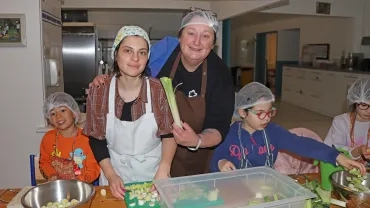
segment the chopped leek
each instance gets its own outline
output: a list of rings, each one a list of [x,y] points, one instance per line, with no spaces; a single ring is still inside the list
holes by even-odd
[[[346,207],[346,202],[331,198],[331,204],[332,204],[342,207]]]
[[[348,184],[348,188],[352,190],[353,191],[359,192],[363,192],[367,194],[369,194],[370,193],[370,189],[361,183],[368,178],[366,176],[362,176],[359,169],[354,168],[349,171],[349,174],[350,172],[351,176],[346,177],[347,181],[351,183]]]
[[[307,199],[305,204],[305,208],[312,208],[312,203],[311,199]]]
[[[172,79],[167,77],[161,77],[160,80],[164,88],[171,111],[175,124],[182,128],[182,124],[181,122],[179,113],[176,101],[176,98],[172,83]]]
[[[274,201],[275,201],[279,200],[277,194],[274,194],[273,197],[274,197]]]
[[[315,189],[315,190],[317,194],[318,194],[321,199],[323,204],[330,204],[331,202],[331,193],[332,192],[328,191],[323,190],[320,186]]]

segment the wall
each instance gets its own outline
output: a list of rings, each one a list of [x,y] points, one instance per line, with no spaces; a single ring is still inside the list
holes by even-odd
[[[41,59],[41,42],[39,0],[1,0],[0,13],[24,13],[26,18],[27,47],[0,48],[1,66],[3,70],[3,74],[0,78],[0,93],[2,97],[2,102],[0,110],[1,120],[0,130],[1,134],[0,141],[0,163],[1,167],[0,188],[21,187],[26,185],[30,185],[29,174],[30,176],[28,155],[39,151],[39,143],[42,135],[36,134],[36,128],[44,122],[42,114],[43,94],[43,81]]]
[[[275,5],[284,0],[256,0],[242,1],[238,0],[234,1],[232,0],[227,0],[225,1],[211,1],[210,8],[213,12],[215,12],[220,20],[222,20],[234,17],[249,12],[256,11],[260,11],[264,10],[270,6],[271,7]]]
[[[45,97],[47,97],[56,92],[60,92],[64,91],[63,61],[62,42],[61,14],[60,10],[61,4],[60,0],[45,0],[41,2],[41,7],[43,11],[42,24],[42,29],[41,27],[43,37],[42,38],[43,50],[44,64],[45,72],[43,73],[45,78],[44,77]],[[57,67],[60,71],[59,81],[57,85],[51,86],[50,68],[48,63],[49,59],[57,61]],[[51,21],[50,19],[58,20],[58,23]]]
[[[280,61],[297,61],[299,60],[300,40],[300,30],[281,30],[283,31],[278,31],[277,52],[277,60]]]
[[[289,0],[288,4],[278,7],[264,10],[263,12],[270,13],[295,14],[318,15],[321,15],[316,13],[316,1],[308,0]],[[355,15],[362,6],[364,0],[350,0],[352,1],[344,0],[322,0],[321,2],[331,3],[331,9],[330,16],[345,17],[354,17]],[[326,14],[322,16],[327,16]]]
[[[282,83],[283,67],[286,64],[298,64],[300,51],[300,30],[298,29],[294,29],[292,30],[286,30],[278,31],[278,47],[276,67],[275,80],[275,95],[277,96],[281,96],[282,87]]]
[[[149,32],[149,28],[152,27],[153,28],[153,32],[152,36],[156,36],[173,35],[177,35],[177,32],[181,24],[181,21],[183,16],[183,12],[177,11],[164,11],[160,12],[148,11],[140,11],[118,10],[93,10],[88,12],[88,17],[90,22],[94,22],[97,26],[99,37],[104,38],[114,38],[117,32],[122,26],[131,24],[132,25],[137,25]],[[149,37],[152,38],[157,38],[155,37]],[[171,19],[171,21],[167,20]]]
[[[370,12],[367,11],[370,11],[370,1],[365,1],[364,6],[362,11],[366,11],[367,12],[363,12],[363,21],[362,36],[370,36]],[[370,58],[370,46],[361,46],[361,52],[363,52],[365,57],[366,58]]]
[[[206,9],[210,9],[210,3],[206,1],[195,1],[173,0],[155,0],[155,4],[152,0],[103,0],[105,1],[99,0],[64,0],[63,8],[84,8],[88,9],[95,8],[101,9],[102,8],[112,8],[116,9],[121,8],[137,8],[142,9],[140,8],[153,9],[188,9],[192,6],[201,8]]]
[[[353,35],[351,31],[353,20],[349,18],[316,17],[314,16],[280,15],[276,15],[256,13],[254,13],[232,19],[232,36],[235,41],[232,47],[232,57],[238,57],[238,44],[244,39],[248,40],[255,37],[256,33],[283,30],[296,28],[300,28],[300,49],[304,44],[313,43],[329,43],[331,48],[330,55],[331,58],[340,58],[343,49],[347,52],[352,51],[352,39]],[[254,24],[247,21],[256,20],[257,19],[263,19],[266,21]],[[232,63],[236,63],[235,58]],[[243,24],[243,22],[247,22],[247,24]]]
[[[223,29],[224,31],[223,25],[223,21],[219,21],[219,31],[217,35],[216,43],[217,51],[218,56],[222,58],[223,44]]]
[[[118,0],[107,0],[103,1],[99,0],[64,0],[63,8],[69,9],[76,8],[84,8],[88,9],[95,8],[112,8],[116,9],[120,8],[159,9],[183,9],[187,10],[190,7],[196,7],[206,9],[210,9],[218,15],[219,20],[222,20],[245,13],[249,11],[257,11],[262,10],[266,8],[266,6],[272,6],[275,4],[285,0],[258,0],[242,1],[238,0],[234,1],[230,0],[220,1],[207,1],[175,0],[155,0],[155,3],[153,5],[153,0],[124,0],[126,1]]]
[[[100,38],[114,38],[118,30],[123,26],[128,24],[137,25],[149,32],[149,28],[152,27],[150,35],[151,40],[160,39],[165,36],[173,36],[177,37],[177,33],[181,23],[183,15],[184,15],[182,11],[147,11],[111,10],[106,10],[92,10],[88,11],[88,17],[90,22],[94,22],[96,24],[98,32]],[[219,21],[219,32],[217,35],[217,39],[216,43],[217,47],[217,52],[220,57],[222,57],[222,21]],[[111,40],[108,44],[111,46],[113,42]],[[107,63],[111,63],[109,58]],[[168,21],[169,18],[172,21]],[[162,23],[166,22],[166,24]]]
[[[370,31],[369,15],[370,3],[368,0],[326,0],[322,2],[327,2],[331,3],[331,12],[330,16],[345,17],[351,17],[354,19],[351,31],[352,31],[352,47],[351,51],[358,52],[366,52],[366,55],[370,57],[370,50],[366,51],[361,45],[361,38],[364,31]],[[264,10],[263,12],[272,13],[293,14],[310,15],[316,15],[316,1],[306,0],[289,0],[289,4],[277,8],[269,9]]]

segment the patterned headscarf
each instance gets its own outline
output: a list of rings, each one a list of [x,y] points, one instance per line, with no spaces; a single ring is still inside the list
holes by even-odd
[[[112,60],[114,60],[115,50],[116,48],[120,43],[123,39],[129,36],[139,36],[143,38],[147,41],[149,49],[148,56],[149,58],[150,54],[150,46],[151,48],[150,41],[148,35],[146,31],[140,27],[136,26],[123,26],[118,32],[115,38],[112,48],[111,56]]]

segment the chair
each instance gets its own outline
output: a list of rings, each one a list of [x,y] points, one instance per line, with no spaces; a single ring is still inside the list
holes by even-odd
[[[40,168],[39,167],[39,156],[35,155],[30,155],[30,164],[31,180],[31,184],[32,186],[36,186],[38,183],[39,182],[46,182],[46,180],[41,172]],[[93,182],[93,186],[99,186],[99,178]]]
[[[99,186],[99,178],[97,179],[93,182],[93,186]]]
[[[39,156],[37,155],[30,155],[29,160],[30,158],[30,164],[31,180],[31,184],[32,186],[36,186],[37,185],[37,181],[42,181],[46,180],[41,172],[39,168]]]
[[[295,154],[282,151],[279,151],[276,161],[274,165],[274,169],[279,172],[285,174],[295,174],[312,173],[316,173],[320,172],[318,167],[313,165],[313,159],[306,158],[296,155]],[[314,132],[308,129],[304,128],[296,128],[289,130],[289,131],[299,136],[309,137],[318,141],[323,142],[321,138]]]

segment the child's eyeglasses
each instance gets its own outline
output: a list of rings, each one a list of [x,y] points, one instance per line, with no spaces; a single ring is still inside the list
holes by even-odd
[[[217,14],[209,10],[199,8],[195,7],[190,7],[188,11],[188,13],[190,13],[196,11],[203,11],[210,12],[212,15],[213,16],[216,18],[217,18]]]
[[[370,105],[369,105],[365,103],[357,103],[358,108],[361,110],[365,110],[369,109]]]
[[[276,114],[277,109],[274,107],[272,107],[268,112],[260,111],[256,111],[249,109],[248,108],[248,112],[250,112],[258,116],[259,119],[262,120],[266,118],[267,115],[270,118],[275,116]]]

